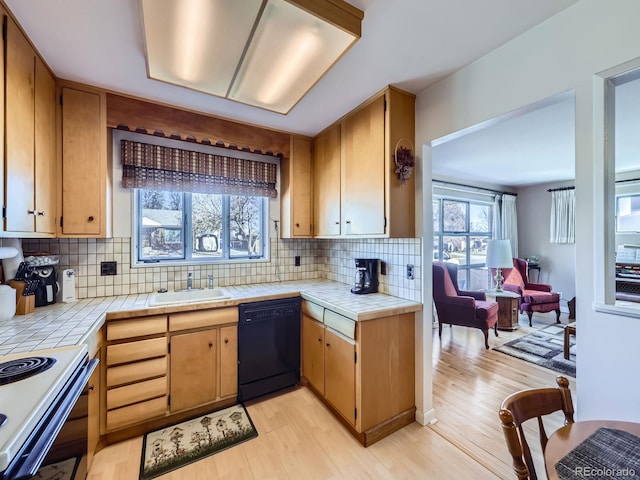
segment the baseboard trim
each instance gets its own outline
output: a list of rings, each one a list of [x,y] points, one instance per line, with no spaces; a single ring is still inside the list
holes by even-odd
[[[435,411],[433,408],[421,413],[420,411],[416,410],[415,418],[416,422],[423,426],[430,425],[437,422]]]

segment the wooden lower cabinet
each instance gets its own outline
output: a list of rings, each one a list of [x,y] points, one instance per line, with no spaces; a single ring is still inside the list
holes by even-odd
[[[317,321],[307,313],[303,311],[302,318],[302,329],[301,327],[302,343],[301,353],[302,361],[302,374],[310,385],[321,395],[325,395],[324,344],[324,338],[325,328],[322,323]],[[307,306],[308,302],[303,301],[303,305]]]
[[[355,425],[356,418],[355,401],[355,343],[340,336],[327,327],[325,331],[324,359],[325,375],[325,397],[340,413],[350,424]]]
[[[131,319],[108,322],[106,329],[107,344],[105,358],[105,391],[104,395],[105,417],[104,429],[107,433],[155,418],[165,416],[167,412],[168,378],[167,372],[168,364],[168,353],[166,329],[166,317],[164,315],[165,333],[156,333],[157,317],[151,317],[147,324],[145,317],[138,318],[139,327],[136,332],[144,337],[123,338],[119,333],[126,326],[131,325]],[[108,340],[115,337],[119,340]]]
[[[302,312],[302,379],[329,407],[356,438],[365,446],[372,444],[413,421],[415,416],[415,352],[414,313],[409,313],[356,322],[307,301],[303,301]]]
[[[237,402],[237,331],[238,311],[235,307],[179,313],[107,320],[105,331],[106,342],[102,372],[104,391],[101,395],[102,416],[100,432],[108,443],[131,437],[199,414],[201,410],[211,411]]]
[[[238,351],[237,347],[238,343],[237,325],[231,325],[220,328],[219,340],[220,352],[220,398],[236,397],[238,392]]]
[[[171,411],[180,411],[215,401],[217,394],[216,384],[217,358],[217,328],[195,332],[175,335],[171,336],[171,374],[170,405]]]

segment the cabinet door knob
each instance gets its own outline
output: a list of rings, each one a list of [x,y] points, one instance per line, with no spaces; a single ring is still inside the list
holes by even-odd
[[[209,342],[208,345],[210,348],[214,345],[213,344],[212,342]]]
[[[38,215],[41,216],[45,216],[45,211],[41,211],[37,212]]]
[[[230,343],[229,342],[229,341],[226,337],[224,340],[225,345],[226,344]]]
[[[341,223],[339,221],[335,221],[335,225],[339,225]]]
[[[346,224],[351,224],[351,221],[350,220],[346,220]]]
[[[322,342],[322,338],[318,338],[318,342]]]
[[[326,343],[326,347],[330,347],[330,343]]]
[[[35,216],[37,215],[37,211],[35,210],[29,210],[27,211],[28,215],[31,215]]]
[[[90,222],[94,221],[94,216],[89,216],[88,219],[89,223]]]
[[[298,228],[301,226],[299,225],[301,224],[297,223],[294,225]]]

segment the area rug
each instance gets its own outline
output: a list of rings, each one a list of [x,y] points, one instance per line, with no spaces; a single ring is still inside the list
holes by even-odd
[[[80,457],[74,457],[76,458],[71,458],[41,467],[34,478],[44,480],[74,480],[80,459]]]
[[[508,342],[501,346],[493,348],[495,350],[553,370],[569,376],[575,377],[576,362],[575,364],[576,355],[575,336],[570,336],[570,357],[568,360],[564,358],[564,326],[558,325],[551,325]]]
[[[202,416],[146,434],[143,443],[140,479],[145,480],[151,479],[221,451],[258,436],[257,432],[246,410],[242,404],[231,407]]]

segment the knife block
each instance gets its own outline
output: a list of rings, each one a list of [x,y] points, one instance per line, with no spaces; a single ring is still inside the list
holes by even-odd
[[[16,280],[9,281],[9,285],[16,290],[16,315],[25,315],[31,313],[35,310],[35,295],[23,296],[22,294],[24,291],[26,285],[24,281]]]

